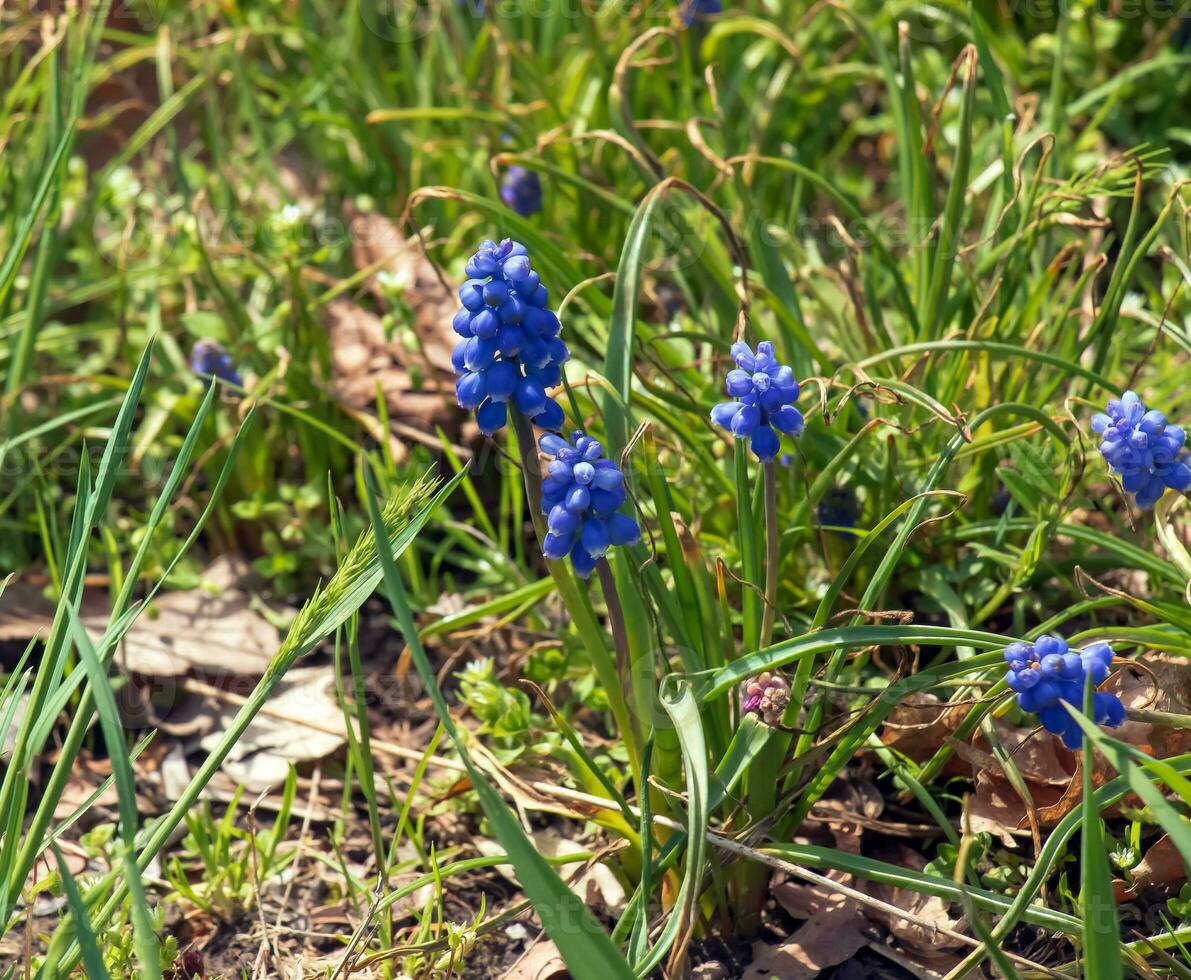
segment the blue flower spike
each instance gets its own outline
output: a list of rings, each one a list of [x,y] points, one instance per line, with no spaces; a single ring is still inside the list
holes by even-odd
[[[684,27],[689,28],[698,22],[712,16],[720,14],[723,8],[722,0],[682,0],[680,7],[681,18]]]
[[[505,171],[500,187],[500,197],[504,204],[523,217],[529,217],[541,211],[542,207],[542,188],[539,175],[535,172],[518,165],[512,165]]]
[[[1069,749],[1082,747],[1082,730],[1061,702],[1065,702],[1082,712],[1085,677],[1093,685],[1099,685],[1107,678],[1114,651],[1108,643],[1095,643],[1081,651],[1072,651],[1061,637],[1044,634],[1033,643],[1013,642],[1004,650],[1004,657],[1009,666],[1005,682],[1017,695],[1017,702],[1023,710],[1038,714],[1043,727],[1049,732],[1060,736]],[[1124,706],[1115,694],[1097,691],[1093,695],[1093,721],[1100,726],[1116,727],[1126,719]]]
[[[1156,410],[1148,410],[1136,392],[1126,391],[1120,400],[1113,400],[1108,403],[1106,413],[1097,413],[1092,420],[1092,430],[1103,437],[1099,449],[1112,471],[1120,476],[1125,491],[1133,495],[1138,507],[1150,510],[1168,489],[1184,492],[1191,488],[1191,468],[1184,450],[1186,434],[1182,427],[1168,424],[1164,414]]]
[[[640,538],[640,528],[634,519],[620,511],[627,498],[623,474],[615,462],[605,457],[601,442],[577,430],[570,441],[558,434],[548,433],[542,436],[539,443],[542,452],[552,458],[548,466],[549,474],[542,484],[542,511],[547,517],[548,532],[543,541],[543,553],[548,560],[559,560],[569,555],[574,569],[581,577],[587,578],[611,547],[633,544]]]
[[[731,346],[731,354],[737,366],[728,372],[725,385],[727,393],[735,399],[717,404],[711,412],[712,421],[734,435],[748,440],[751,449],[760,461],[769,462],[777,456],[780,446],[780,432],[796,437],[803,431],[804,417],[793,405],[799,394],[799,387],[790,368],[777,362],[772,342],[761,341],[755,351],[742,341],[738,341]]]
[[[216,340],[205,338],[197,341],[191,351],[190,364],[192,371],[198,376],[206,379],[209,384],[214,377],[239,387],[243,386],[242,378],[228,352]]]
[[[541,428],[557,432],[564,423],[564,411],[545,392],[562,381],[561,367],[569,358],[569,349],[559,335],[561,326],[557,317],[548,307],[549,295],[532,266],[526,247],[507,238],[498,244],[485,240],[465,266],[469,278],[458,291],[461,307],[453,320],[453,329],[462,338],[452,353],[452,363],[457,374],[456,393],[459,405],[475,412],[481,432],[490,436],[506,425],[509,402]]]

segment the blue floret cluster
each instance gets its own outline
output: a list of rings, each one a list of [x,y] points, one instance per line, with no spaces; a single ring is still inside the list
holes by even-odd
[[[540,449],[552,459],[548,467],[549,476],[542,482],[542,511],[547,517],[548,533],[543,542],[543,552],[546,558],[556,561],[568,555],[577,574],[588,577],[611,547],[632,544],[640,538],[640,528],[633,518],[618,512],[627,499],[623,474],[615,462],[604,457],[603,445],[594,438],[576,430],[572,442],[557,434],[548,433],[540,438]]]
[[[759,460],[767,463],[778,454],[780,445],[778,432],[797,437],[802,432],[804,421],[802,414],[792,405],[800,393],[791,368],[777,362],[772,342],[764,341],[758,344],[755,352],[744,341],[738,341],[731,346],[731,355],[738,366],[727,373],[725,389],[735,400],[716,404],[711,413],[712,422],[749,441],[750,447]]]
[[[507,238],[499,243],[484,241],[465,266],[469,278],[457,291],[462,305],[453,322],[453,329],[463,338],[453,351],[452,362],[457,373],[456,392],[459,405],[475,412],[481,432],[491,435],[506,425],[508,401],[541,428],[557,431],[563,424],[564,412],[545,392],[561,382],[561,365],[569,359],[569,350],[559,336],[561,322],[548,307],[548,291],[532,267],[526,247]]]
[[[1032,643],[1014,642],[1005,649],[1004,656],[1009,666],[1005,682],[1017,695],[1017,702],[1023,710],[1038,714],[1043,727],[1049,732],[1060,736],[1067,748],[1076,749],[1082,745],[1082,731],[1062,701],[1081,711],[1084,703],[1083,693],[1085,681],[1098,686],[1108,675],[1114,652],[1108,643],[1096,643],[1079,652],[1070,650],[1065,640],[1055,635],[1043,635]],[[1117,695],[1106,692],[1094,692],[1093,697],[1093,719],[1096,724],[1115,728],[1125,720],[1125,710]]]
[[[1113,400],[1108,403],[1106,413],[1097,413],[1092,420],[1092,430],[1102,436],[1100,451],[1112,470],[1121,476],[1123,489],[1133,495],[1138,506],[1143,509],[1151,509],[1168,489],[1187,491],[1191,486],[1191,470],[1183,453],[1186,435],[1182,427],[1168,424],[1164,413],[1148,409],[1134,391],[1126,391],[1120,400]]]

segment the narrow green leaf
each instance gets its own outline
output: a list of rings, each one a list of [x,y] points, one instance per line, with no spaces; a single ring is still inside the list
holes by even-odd
[[[496,836],[510,857],[520,882],[549,936],[555,943],[573,975],[580,980],[598,980],[631,977],[628,966],[592,913],[562,881],[557,873],[536,849],[507,805],[471,761],[464,739],[456,726],[438,684],[436,675],[422,646],[391,551],[380,547],[378,554],[383,580],[383,589],[405,638],[416,669],[447,733],[453,740]],[[384,533],[385,525],[373,496],[369,491],[367,499],[372,526],[378,538]]]
[[[1081,849],[1081,880],[1080,908],[1083,925],[1084,975],[1102,980],[1123,980],[1122,959],[1120,945],[1120,926],[1106,851],[1102,824],[1094,793],[1093,770],[1093,738],[1086,727],[1082,754]],[[1084,693],[1083,715],[1090,717],[1093,712],[1093,686],[1087,682]],[[1064,702],[1064,706],[1076,717],[1086,721],[1079,711]],[[1144,780],[1147,789],[1154,790],[1148,780]]]

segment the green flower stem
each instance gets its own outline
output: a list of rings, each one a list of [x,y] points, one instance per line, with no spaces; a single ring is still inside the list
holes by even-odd
[[[547,567],[591,661],[607,698],[617,728],[625,742],[633,772],[639,771],[642,741],[628,710],[625,694],[630,677],[618,673],[617,664],[609,654],[605,638],[589,599],[579,588],[571,570],[565,561],[548,561]],[[511,413],[532,519],[539,543],[545,539],[546,528],[541,505],[541,473],[531,422],[514,407]]]
[[[632,666],[624,615],[612,570],[606,558],[601,558],[597,563],[597,572],[603,592],[614,643],[617,670],[622,678],[630,677]]]
[[[764,605],[759,645],[762,649],[769,646],[772,636],[776,613],[776,602],[780,560],[779,549],[779,534],[777,510],[777,495],[776,464],[772,459],[763,464],[765,526],[766,530],[765,580]]]
[[[753,495],[748,469],[747,440],[737,437],[734,440],[734,470],[736,487],[737,521],[742,568],[742,650],[750,654],[761,647],[759,642],[761,614],[759,608],[759,597],[756,590],[760,583],[760,566],[756,528],[753,521]]]

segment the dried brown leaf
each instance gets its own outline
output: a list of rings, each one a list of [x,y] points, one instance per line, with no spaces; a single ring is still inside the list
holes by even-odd
[[[1149,847],[1141,861],[1132,871],[1132,886],[1121,880],[1114,881],[1114,891],[1117,901],[1134,899],[1143,888],[1180,882],[1188,879],[1188,869],[1177,847],[1168,835],[1164,835]]]
[[[865,890],[877,898],[939,927],[955,932],[962,931],[961,923],[951,916],[948,903],[935,896],[928,895],[906,888],[870,883]],[[925,926],[893,915],[877,908],[867,909],[870,918],[881,923],[904,944],[921,953],[932,953],[940,950],[958,948],[961,943]],[[897,846],[891,854],[882,857],[889,863],[920,871],[925,867],[926,861],[920,854],[904,846]]]
[[[917,762],[923,762],[932,756],[955,730],[968,710],[968,706],[949,706],[934,695],[926,692],[916,692],[907,698],[892,711],[884,724],[881,738],[883,743]]]
[[[554,943],[544,939],[532,947],[505,972],[500,976],[499,980],[560,980],[570,976],[565,963]]]
[[[786,939],[778,944],[759,942],[754,944],[752,963],[742,976],[742,980],[811,980],[823,970],[847,961],[869,941],[864,932],[868,922],[863,909],[855,900],[835,896],[833,900],[826,900],[809,919]]]
[[[124,636],[116,661],[126,672],[161,677],[178,677],[197,670],[209,675],[257,676],[263,673],[280,643],[280,630],[261,612],[250,593],[243,588],[243,566],[225,556],[214,561],[203,574],[204,587],[162,594],[138,618]],[[84,616],[84,623],[96,636],[107,626],[107,613]]]
[[[334,734],[294,721],[288,721],[272,713],[260,712],[256,716],[229,753],[222,766],[223,771],[254,793],[284,784],[291,763],[322,758],[338,749],[345,740],[344,734]],[[324,728],[342,729],[343,715],[334,693],[334,671],[328,666],[290,669],[267,704],[272,712],[311,722]],[[218,727],[199,740],[199,746],[206,752],[212,751],[240,709],[238,704],[222,702],[217,709]]]
[[[450,355],[458,339],[450,325],[458,306],[456,298],[444,285],[416,239],[407,239],[393,221],[378,213],[349,208],[347,212],[352,242],[353,258],[359,270],[378,266],[392,278],[405,284],[404,298],[413,312],[413,327],[420,343],[418,366],[428,365],[448,373],[452,372]],[[385,296],[373,274],[366,282],[378,299],[383,301]]]

